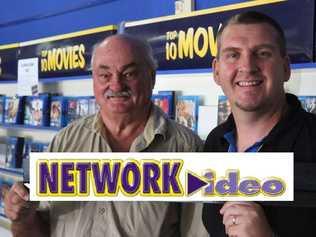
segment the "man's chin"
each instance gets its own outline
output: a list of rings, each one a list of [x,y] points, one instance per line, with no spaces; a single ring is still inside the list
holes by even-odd
[[[235,103],[236,107],[237,107],[242,110],[246,112],[254,112],[258,111],[262,109],[262,105],[259,103],[241,103],[237,102]]]
[[[113,107],[109,110],[108,111],[109,113],[118,114],[127,114],[132,112],[132,109],[131,108],[123,107],[114,107],[113,109]]]

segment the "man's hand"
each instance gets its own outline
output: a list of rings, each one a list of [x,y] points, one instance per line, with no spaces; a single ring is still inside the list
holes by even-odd
[[[28,191],[23,184],[18,182],[14,184],[11,188],[10,190],[8,186],[2,186],[1,191],[2,196],[4,201],[4,208],[6,216],[12,221],[14,222],[23,223],[29,223],[31,224],[34,219],[34,218],[38,204],[37,202],[32,202],[28,201],[29,197]]]
[[[220,212],[223,216],[223,223],[225,227],[226,234],[231,237],[272,237],[272,231],[268,223],[263,210],[261,206],[253,202],[226,202],[221,209]]]

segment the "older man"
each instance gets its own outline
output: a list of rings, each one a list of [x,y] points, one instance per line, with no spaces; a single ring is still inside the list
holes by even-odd
[[[152,90],[155,84],[155,73],[156,65],[149,45],[141,40],[127,35],[115,35],[106,39],[95,47],[92,60],[94,94],[100,107],[100,113],[74,122],[60,132],[51,142],[49,150],[55,152],[192,152],[201,150],[202,143],[198,137],[190,132],[190,130],[168,119],[159,108],[154,106],[151,102]],[[91,236],[179,236],[182,231],[182,236],[202,236],[206,234],[201,219],[201,206],[190,204],[179,205],[174,203],[142,202],[61,202],[50,203],[47,208],[49,215],[46,219],[42,218],[40,213],[27,202],[27,191],[20,185],[15,185],[5,196],[5,210],[7,215],[12,221],[12,228],[14,233],[23,233],[18,236],[49,236],[59,237],[68,236],[84,237]]]
[[[214,80],[222,88],[230,103],[232,113],[226,122],[214,129],[207,138],[204,151],[217,152],[294,152],[294,162],[316,162],[316,116],[303,110],[296,96],[284,92],[284,83],[290,79],[290,73],[289,58],[286,51],[286,43],[283,31],[279,25],[272,18],[257,12],[246,12],[234,16],[223,26],[218,34],[218,54],[213,63]],[[214,204],[206,204],[203,211],[205,223],[213,223],[209,228],[210,236],[215,237],[228,236],[249,237],[270,237],[274,234],[282,236],[309,236],[316,222],[315,209],[291,206],[275,206],[262,208],[260,204],[249,202],[227,202],[220,207]],[[214,222],[217,215],[220,219],[215,226]]]

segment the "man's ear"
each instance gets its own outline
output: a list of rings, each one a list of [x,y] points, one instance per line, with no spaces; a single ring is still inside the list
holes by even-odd
[[[284,70],[285,74],[284,81],[285,82],[289,81],[291,75],[290,60],[288,55],[285,55],[283,61],[284,61],[283,65],[284,63]]]
[[[213,77],[215,82],[216,82],[216,84],[220,86],[221,85],[219,76],[218,65],[218,59],[215,57],[212,62]]]

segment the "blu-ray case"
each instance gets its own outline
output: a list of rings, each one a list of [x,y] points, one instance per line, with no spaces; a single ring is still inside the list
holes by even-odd
[[[85,116],[89,115],[89,104],[90,96],[85,96],[83,97],[78,97],[77,100],[77,110],[76,108],[77,119],[81,118]]]
[[[198,109],[200,98],[199,96],[198,96],[179,96],[177,97],[176,110],[176,114],[175,118],[177,122],[189,128],[195,132],[197,132]]]
[[[75,97],[68,97],[67,106],[67,114],[66,118],[67,124],[68,124],[77,119],[77,98]]]
[[[316,96],[298,96],[298,98],[301,102],[302,106],[306,111],[311,113],[316,114]]]
[[[48,95],[40,95],[38,96],[27,96],[25,99],[24,121],[24,124],[30,126],[45,127],[49,126],[50,114],[49,115],[50,105],[50,96]]]
[[[163,95],[168,96],[169,104],[169,118],[174,119],[175,117],[175,98],[176,92],[171,90],[169,92],[169,90],[167,91],[158,91],[158,95]]]
[[[168,117],[171,118],[173,117],[173,112],[172,97],[169,95],[165,95],[154,94],[151,98],[152,102],[163,110]]]
[[[89,105],[93,102],[89,101],[95,97],[89,96],[80,96],[78,97],[68,97],[67,108],[67,124],[68,124],[75,120],[83,117],[89,115]],[[91,111],[93,108],[90,109],[90,110]]]
[[[52,127],[61,128],[67,125],[67,107],[68,101],[67,97],[61,96],[54,96],[52,97],[51,97],[50,116],[50,126]]]
[[[91,115],[97,113],[99,110],[100,109],[98,103],[97,104],[96,100],[94,96],[91,96],[89,99],[89,110],[88,114]]]
[[[23,153],[24,141],[24,137],[15,137],[11,136],[11,137],[6,138],[7,148],[6,167],[13,168],[21,168],[22,166]]]
[[[5,104],[5,95],[0,95],[0,123],[1,125],[4,121]]]
[[[25,96],[15,97],[6,96],[5,99],[4,118],[4,123],[11,124],[23,124],[24,112],[24,108]]]
[[[5,167],[6,165],[7,149],[7,143],[5,141],[1,141],[0,144],[0,167]]]
[[[217,123],[218,125],[224,122],[228,117],[231,112],[231,109],[230,104],[227,97],[223,95],[220,95],[218,98],[218,106]]]

